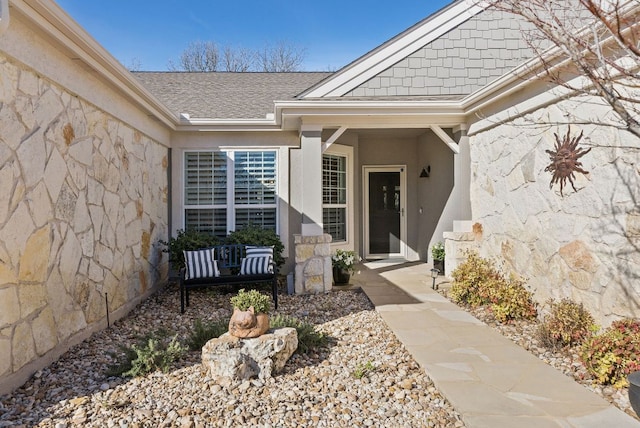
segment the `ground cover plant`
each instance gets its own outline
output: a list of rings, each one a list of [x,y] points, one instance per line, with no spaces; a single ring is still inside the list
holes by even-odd
[[[592,315],[585,309],[583,305],[572,301],[568,298],[564,298],[559,301],[552,300],[548,300],[549,312],[540,323],[538,329],[539,338],[544,345],[552,348],[569,346],[581,344],[586,340],[591,337],[598,328]]]
[[[613,322],[607,329],[585,341],[580,350],[580,357],[589,372],[599,384],[610,384],[615,387],[620,388],[628,386],[627,377],[632,372],[640,370],[640,321],[632,319],[624,319]]]
[[[469,311],[474,316],[541,359],[603,397],[636,419],[640,419],[629,404],[626,376],[633,371],[640,370],[640,320],[624,319],[613,322],[610,327],[603,329],[596,325],[593,317],[582,305],[565,298],[558,301],[549,300],[544,315],[511,319],[506,323],[500,318],[491,303],[496,289],[496,283],[501,281],[499,272],[493,263],[470,252],[467,259],[452,274],[453,281],[440,287],[440,292]]]
[[[455,302],[472,307],[488,304],[497,320],[503,323],[519,319],[530,319],[538,315],[532,292],[527,289],[525,281],[510,275],[505,274],[491,261],[481,257],[475,252],[469,252],[465,261],[458,266],[452,273],[453,282],[451,287],[450,296]]]

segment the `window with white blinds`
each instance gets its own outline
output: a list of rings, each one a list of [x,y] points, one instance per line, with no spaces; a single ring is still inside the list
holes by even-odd
[[[277,189],[276,185],[277,169],[277,151],[202,151],[200,152],[186,152],[184,158],[185,185],[184,192],[184,213],[185,229],[194,229],[224,237],[229,232],[250,224],[255,224],[268,229],[277,230]]]
[[[236,229],[240,228],[249,224],[255,224],[267,229],[276,230],[276,151],[235,151],[234,156],[234,175],[235,223]]]
[[[335,155],[326,153],[323,157],[323,221],[324,233],[331,234],[333,242],[343,242],[347,240],[347,161],[346,156]]]

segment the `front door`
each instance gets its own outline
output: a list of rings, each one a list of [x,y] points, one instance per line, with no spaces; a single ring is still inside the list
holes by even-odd
[[[364,167],[365,197],[365,258],[385,258],[395,256],[405,256],[405,183],[404,167]]]

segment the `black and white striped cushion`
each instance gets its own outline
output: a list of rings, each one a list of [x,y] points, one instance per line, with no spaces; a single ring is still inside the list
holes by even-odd
[[[273,273],[272,258],[270,257],[262,257],[252,256],[254,257],[243,258],[241,262],[241,268],[240,273],[241,275],[264,274],[268,274]]]
[[[218,277],[220,274],[218,269],[216,260],[213,259],[213,250],[209,249],[204,250],[190,251],[183,251],[185,259],[186,270],[185,279]]]
[[[246,246],[246,258],[261,257],[269,257],[273,258],[273,246]]]

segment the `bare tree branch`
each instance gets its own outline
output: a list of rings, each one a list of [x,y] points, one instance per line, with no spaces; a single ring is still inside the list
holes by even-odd
[[[233,72],[263,71],[268,72],[288,72],[300,70],[305,56],[305,50],[285,42],[280,42],[274,45],[270,45],[261,50],[254,50],[242,48],[234,48],[227,46],[220,48],[213,42],[209,41],[205,42],[199,41],[190,43],[186,49],[182,52],[177,64],[173,60],[169,61],[168,68],[173,71],[204,72],[224,71]]]
[[[629,132],[640,137],[640,100],[633,90],[640,87],[640,42],[640,0],[495,0],[490,2],[490,8],[511,13],[521,17],[533,26],[534,31],[523,31],[524,37],[542,64],[543,72],[549,80],[574,92],[601,97],[608,103]],[[585,77],[588,84],[566,78],[573,75]],[[550,58],[551,47],[555,47],[558,55]]]
[[[285,42],[281,41],[273,45],[268,45],[263,50],[258,53],[258,66],[260,71],[271,72],[290,72],[299,70],[305,57],[305,50]]]

